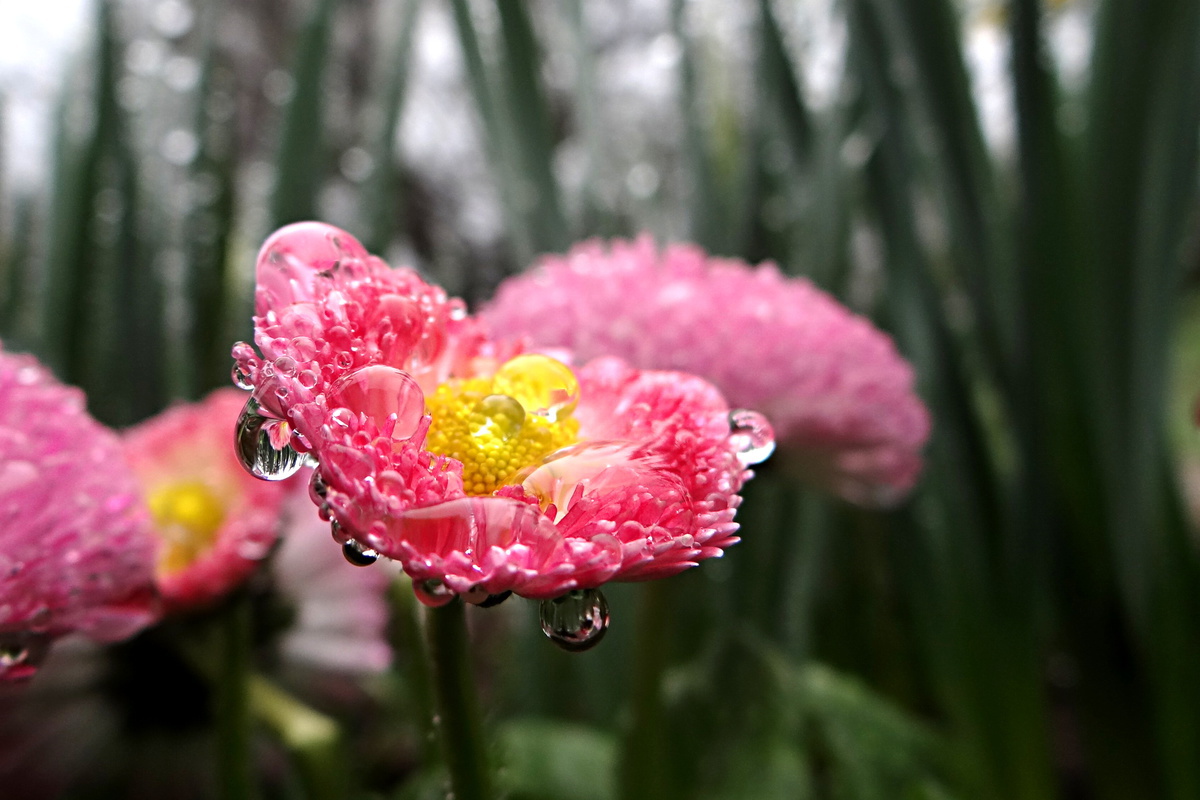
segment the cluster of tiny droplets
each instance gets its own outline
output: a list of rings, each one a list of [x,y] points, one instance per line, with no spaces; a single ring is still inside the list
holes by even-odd
[[[442,384],[425,402],[433,420],[426,441],[427,450],[459,460],[463,465],[464,490],[471,495],[486,495],[505,485],[516,472],[539,461],[543,456],[576,442],[579,424],[569,415],[552,421],[527,411],[512,397],[493,394],[491,379],[465,379]]]

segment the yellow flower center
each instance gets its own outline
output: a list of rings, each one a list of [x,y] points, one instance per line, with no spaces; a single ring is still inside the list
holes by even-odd
[[[452,380],[439,386],[425,401],[433,420],[426,442],[427,450],[459,460],[463,465],[464,490],[470,495],[487,495],[504,485],[521,469],[540,462],[543,457],[576,441],[579,423],[570,416],[578,399],[578,383],[568,366],[548,357],[531,354],[517,357],[506,363],[490,378]]]
[[[181,482],[168,484],[155,490],[148,499],[148,504],[155,521],[157,531],[162,541],[158,556],[158,572],[166,574],[173,573],[185,568],[212,546],[225,515],[225,509],[213,491],[200,482]]]

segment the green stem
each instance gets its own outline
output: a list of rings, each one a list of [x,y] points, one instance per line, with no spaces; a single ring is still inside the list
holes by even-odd
[[[249,679],[252,624],[250,605],[243,597],[230,602],[219,623],[219,660],[214,689],[214,697],[217,737],[218,775],[223,800],[250,800],[257,796],[251,756],[252,740],[252,723],[249,700]]]
[[[411,711],[421,723],[421,751],[427,764],[436,758],[437,736],[433,723],[432,684],[429,656],[422,633],[420,606],[407,579],[392,581],[390,589],[392,620],[394,662],[402,671],[403,683],[407,700],[411,705]]]
[[[453,794],[456,800],[490,800],[495,797],[487,764],[485,744],[482,734],[482,723],[467,652],[467,636],[464,604],[459,598],[446,605],[428,611],[426,629],[432,666],[433,685],[439,717],[436,726],[439,730]]]
[[[647,582],[642,590],[638,613],[634,671],[632,685],[632,718],[622,744],[620,763],[620,797],[624,800],[660,800],[668,796],[663,709],[660,688],[667,661],[667,637],[662,635],[662,621],[668,616],[671,594],[666,581]]]
[[[262,676],[253,675],[249,683],[249,704],[255,717],[270,728],[292,754],[297,764],[309,800],[334,800],[348,796],[350,784],[341,747],[339,726],[335,720],[314,710]]]

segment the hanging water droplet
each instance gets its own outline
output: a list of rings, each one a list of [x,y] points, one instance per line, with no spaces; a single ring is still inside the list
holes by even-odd
[[[506,590],[496,594],[489,595],[477,604],[482,608],[490,608],[499,605],[509,598],[512,594],[512,590]]]
[[[596,589],[573,590],[559,597],[542,601],[540,608],[540,619],[543,632],[559,647],[570,652],[581,652],[594,646],[603,638],[609,623],[608,605],[603,593]]]
[[[354,539],[350,539],[343,544],[343,554],[347,561],[353,565],[361,567],[369,566],[375,563],[379,556],[377,552],[363,546]]]
[[[338,544],[344,546],[353,540],[352,535],[335,519],[330,519],[331,534],[334,541]]]
[[[318,469],[313,471],[309,484],[309,496],[313,503],[319,507],[323,505],[328,491],[327,486]]]
[[[541,354],[524,354],[511,359],[499,368],[493,378],[493,391],[516,399],[524,409],[535,415],[543,417],[552,422],[569,415],[576,407],[579,397],[579,386],[574,374],[568,366],[557,360]]]
[[[49,637],[25,632],[0,633],[0,679],[12,681],[26,680],[33,676],[43,661],[49,648]]]
[[[754,411],[743,409],[735,409],[730,413],[729,420],[731,428],[730,441],[737,453],[738,459],[745,465],[757,464],[768,458],[776,450],[773,430],[770,424],[764,416]]]
[[[252,382],[250,374],[243,369],[240,363],[235,363],[231,373],[232,381],[237,388],[248,391],[254,389],[254,383]]]
[[[306,457],[288,445],[276,450],[271,441],[271,429],[284,422],[262,415],[257,401],[250,397],[235,425],[235,450],[243,467],[257,478],[273,481],[283,480],[292,476],[304,465]]]
[[[416,597],[423,605],[433,608],[444,606],[455,599],[456,595],[443,581],[437,579],[419,580],[413,579],[413,590]]]
[[[482,398],[473,411],[472,420],[474,424],[473,435],[480,437],[494,437],[503,441],[510,439],[518,434],[523,426],[525,418],[525,409],[515,398],[501,394],[493,394]]]

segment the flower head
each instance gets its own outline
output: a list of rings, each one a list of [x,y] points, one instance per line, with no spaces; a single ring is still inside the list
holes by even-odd
[[[507,280],[480,314],[494,335],[523,339],[538,347],[564,347],[581,359],[614,354],[643,369],[677,369],[703,376],[718,386],[732,404],[761,411],[773,424],[779,445],[808,476],[851,501],[880,503],[900,498],[914,483],[921,467],[920,452],[931,430],[928,412],[913,391],[913,372],[884,334],[803,278],[787,278],[769,263],[753,269],[742,261],[709,257],[693,245],[671,245],[660,251],[647,235],[635,241],[586,242],[564,256],[547,256],[532,272]]]
[[[284,228],[269,238],[259,255],[255,353],[247,344],[235,346],[236,379],[255,390],[249,412],[274,416],[265,427],[245,426],[246,432],[313,453],[320,464],[313,486],[314,498],[344,538],[349,556],[369,560],[379,553],[397,560],[414,580],[422,601],[436,605],[460,594],[479,600],[508,592],[545,599],[617,579],[643,579],[675,573],[735,542],[733,516],[745,471],[723,397],[703,379],[677,373],[640,371],[609,358],[575,369],[547,356],[503,348],[487,341],[461,304],[407,270],[392,270],[342,231],[313,222]]]
[[[49,641],[76,630],[103,641],[123,640],[156,618],[152,576],[155,544],[134,478],[124,460],[117,436],[87,415],[82,391],[59,384],[34,358],[0,352],[0,680],[31,677]]]
[[[155,575],[159,591],[169,609],[176,610],[202,606],[220,598],[245,580],[259,565],[277,539],[284,486],[257,481],[242,469],[234,453],[232,423],[247,400],[244,392],[229,388],[215,391],[200,403],[177,405],[123,433],[125,454],[140,483],[158,539]]]

